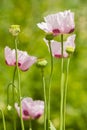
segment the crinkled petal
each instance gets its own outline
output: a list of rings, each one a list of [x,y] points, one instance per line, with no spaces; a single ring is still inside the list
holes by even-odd
[[[30,117],[28,111],[25,106],[25,104],[22,104],[22,117],[24,120],[28,120]],[[18,103],[15,103],[15,107],[17,111],[19,118],[20,116],[20,106],[19,108]]]
[[[46,32],[49,32],[50,29],[48,28],[47,23],[43,22],[37,24],[38,27]]]
[[[52,32],[54,36],[61,34],[67,34],[73,32],[75,27],[74,18],[74,13],[73,13],[69,10],[65,10],[67,11],[56,13],[57,14],[52,14],[45,17],[44,16],[44,21],[46,21],[39,24],[38,23],[38,27],[46,32],[50,32],[48,33]]]
[[[24,71],[28,70],[32,65],[36,62],[37,58],[33,56],[29,56],[26,51],[23,51],[17,50],[18,60],[18,65],[21,70]],[[15,53],[15,49],[11,50],[9,47],[5,47],[5,58],[6,62],[9,66],[13,66],[14,65],[15,67],[16,63],[16,58]]]
[[[36,62],[37,58],[32,56],[26,56],[24,59],[23,63],[18,67],[23,71],[26,71],[27,70]]]
[[[35,101],[31,100],[30,101],[26,102],[28,101],[25,101],[25,105],[31,118],[33,119],[38,118],[43,114],[44,110],[44,102],[39,100]]]
[[[75,42],[75,36],[77,35],[72,35],[68,37],[66,42],[65,40],[63,43],[63,56],[64,58],[68,57],[68,53],[66,52],[66,48],[69,47],[74,48],[75,50],[75,45],[74,40]],[[62,57],[61,52],[61,42],[59,42],[52,40],[50,44],[51,44],[52,55],[57,58],[61,58]],[[45,42],[48,47],[48,51],[49,49],[48,42],[45,38],[44,40]]]
[[[5,59],[6,63],[10,66],[14,66],[15,64],[15,50],[12,51],[9,47],[6,46],[4,52],[5,50]]]
[[[34,118],[32,119],[39,118],[44,112],[44,102],[42,101],[34,101],[32,105],[31,117]]]

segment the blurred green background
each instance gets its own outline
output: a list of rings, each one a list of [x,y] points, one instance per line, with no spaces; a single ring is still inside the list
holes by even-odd
[[[39,57],[45,57],[48,61],[48,65],[45,70],[46,86],[47,87],[49,75],[50,73],[50,57],[47,46],[45,44],[43,40],[44,36],[45,38],[45,33],[37,27],[36,23],[43,21],[43,17],[49,14],[59,12],[57,11],[61,11],[68,10],[69,9],[75,13],[75,25],[76,25],[75,29],[76,39],[75,44],[76,42],[76,48],[75,52],[72,57],[70,64],[70,69],[68,87],[67,99],[66,126],[66,130],[87,130],[87,0],[0,0],[0,107],[2,107],[6,108],[6,100],[7,96],[6,95],[7,85],[11,82],[12,78],[13,72],[14,67],[10,67],[5,64],[4,51],[5,46],[10,46],[8,47],[14,48],[14,41],[11,35],[9,34],[8,29],[10,25],[15,24],[19,24],[21,27],[21,32],[19,36],[19,41],[18,48],[25,51],[25,50],[31,55],[33,55]],[[39,69],[34,65],[26,72],[21,72],[21,80],[22,96],[25,97],[29,96],[33,98],[34,99],[39,99],[43,100],[43,93],[42,88],[41,73]],[[51,95],[51,119],[56,128],[59,129],[59,120],[60,98],[60,67],[61,63],[60,59],[55,59],[54,57],[54,68],[52,84]],[[6,120],[7,130],[9,130],[13,129],[12,120],[12,111],[8,112],[5,108],[5,116]],[[43,116],[40,119],[33,121],[32,120],[33,130],[42,130],[43,128]],[[0,130],[3,130],[1,114],[0,115]],[[17,118],[17,129],[20,129],[20,121],[18,117]],[[25,129],[27,130],[29,121],[25,121]],[[10,92],[10,99],[12,99],[12,95]],[[65,61],[65,66],[66,64],[66,59]]]

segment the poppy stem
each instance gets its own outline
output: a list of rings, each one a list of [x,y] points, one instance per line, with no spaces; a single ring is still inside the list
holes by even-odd
[[[13,124],[14,130],[16,130],[16,122],[15,111],[14,107],[15,99],[14,92],[15,92],[14,88],[15,90],[14,86],[14,82],[16,70],[16,66],[14,69],[13,76],[12,84],[13,84],[12,90],[13,94],[13,112],[14,110],[13,119]]]
[[[62,57],[61,62],[61,96],[60,109],[60,130],[64,130],[64,85],[65,79],[64,70],[64,66],[63,53],[63,48],[64,50],[63,45],[63,35],[61,35],[61,53]]]
[[[6,130],[6,127],[4,114],[2,109],[0,109],[2,116],[3,122],[3,126],[4,130]]]
[[[44,106],[44,130],[46,130],[46,125],[47,113],[47,104],[46,91],[45,81],[44,72],[44,68],[41,68],[42,78],[42,84],[44,91],[44,103],[45,101]]]
[[[51,47],[51,44],[50,39],[48,45],[49,45],[50,53],[51,65],[51,69],[49,81],[48,96],[48,128],[49,130],[49,126],[50,116],[50,104],[51,98],[50,100],[51,90],[51,83],[52,79],[53,67],[53,59]]]
[[[21,91],[20,80],[20,76],[18,64],[18,60],[17,47],[17,36],[15,39],[15,48],[16,60],[16,64],[18,77],[18,86],[19,98],[20,110],[20,114],[21,124],[22,130],[24,130],[24,125],[22,115],[22,110],[21,97]]]
[[[32,121],[33,120],[29,119],[29,125],[30,123],[29,128],[29,130],[32,130]]]
[[[67,62],[66,75],[65,85],[64,94],[64,130],[65,130],[65,119],[66,107],[66,100],[67,92],[68,80],[69,68],[70,61],[70,57],[68,57]]]

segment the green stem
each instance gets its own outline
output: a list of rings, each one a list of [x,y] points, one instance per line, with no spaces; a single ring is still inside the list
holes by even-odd
[[[64,73],[64,66],[63,53],[63,35],[61,35],[61,53],[62,57],[61,62],[61,96],[60,109],[60,130],[64,130],[64,100],[63,102],[64,96],[64,82],[65,78]]]
[[[68,80],[69,67],[70,61],[70,56],[67,61],[67,65],[66,76],[65,86],[64,93],[64,130],[65,130],[65,118],[66,106],[66,100],[67,92]]]
[[[18,77],[18,86],[19,98],[20,110],[20,114],[21,124],[22,130],[24,130],[24,125],[22,115],[22,110],[21,97],[21,93],[20,80],[20,76],[18,64],[18,60],[17,47],[17,36],[15,39],[15,48],[16,60],[16,64]]]
[[[49,126],[50,116],[50,102],[51,98],[50,100],[51,90],[51,83],[53,70],[53,59],[51,47],[51,44],[50,39],[48,44],[49,44],[50,53],[51,65],[51,69],[49,81],[48,96],[48,128],[49,130]]]
[[[44,74],[44,70],[45,69],[41,68],[42,76],[42,84],[44,91],[44,130],[46,130],[46,125],[47,113],[47,105],[46,96],[46,92],[45,81]]]
[[[0,109],[1,113],[2,113],[3,125],[4,130],[6,130],[6,127],[4,114],[2,109]]]
[[[16,130],[16,122],[15,111],[14,107],[15,99],[14,92],[15,92],[14,88],[15,89],[13,85],[12,89],[13,95],[13,105],[12,103],[14,113],[13,114],[13,124],[14,130]],[[14,69],[12,84],[14,85],[15,74],[16,72],[16,66]]]
[[[30,123],[29,128],[29,130],[32,130],[32,123],[30,118],[29,120],[29,125]]]
[[[16,88],[14,84],[13,83],[9,83],[7,87],[7,107],[9,103],[9,88],[10,86]]]

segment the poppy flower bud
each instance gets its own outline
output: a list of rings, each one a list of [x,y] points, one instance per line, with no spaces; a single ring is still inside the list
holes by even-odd
[[[47,34],[45,38],[47,39],[45,40],[49,40],[47,41],[53,40],[54,36],[52,33],[48,33],[50,34]]]
[[[47,60],[43,59],[38,59],[36,64],[38,68],[39,67],[42,68],[46,67],[47,63],[48,63]]]
[[[18,36],[18,35],[20,32],[20,25],[11,25],[9,29],[9,32],[14,36]]]
[[[66,51],[68,54],[72,54],[73,53],[75,48],[71,47],[67,47],[66,50]]]

